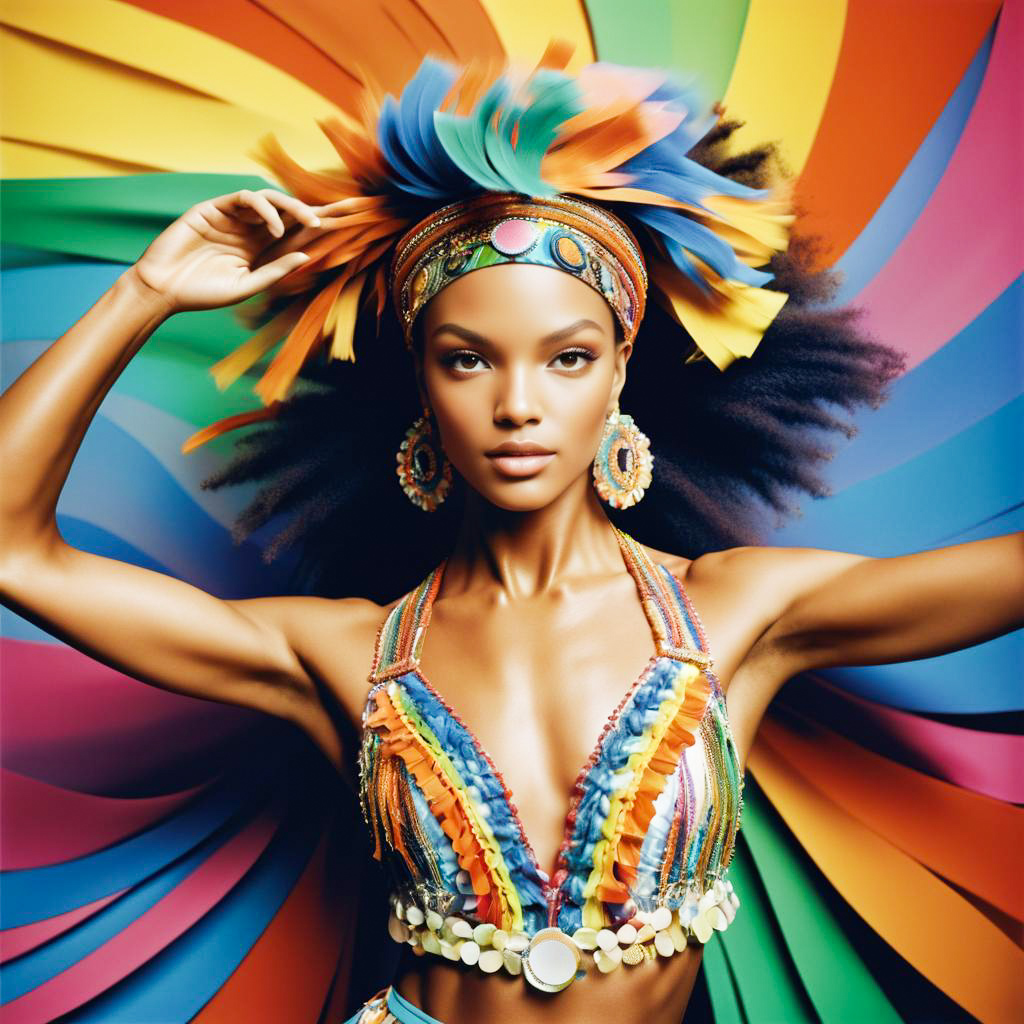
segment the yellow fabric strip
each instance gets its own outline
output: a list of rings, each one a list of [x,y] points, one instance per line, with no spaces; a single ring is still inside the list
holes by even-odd
[[[864,920],[907,961],[967,1011],[983,1021],[997,1022],[1024,1019],[1024,952],[962,896],[889,841],[835,805],[802,778],[765,737],[760,735],[750,754],[748,767],[778,812],[823,873]]]
[[[505,0],[479,0],[511,61],[522,62],[525,70],[532,70],[551,38],[564,38],[576,44],[577,48],[566,69],[570,73],[577,73],[583,65],[596,60],[584,5],[580,0],[519,0],[512,4]]]
[[[788,299],[788,294],[760,288],[733,281],[721,281],[717,285],[720,294],[714,307],[696,297],[695,287],[678,272],[664,264],[653,263],[648,267],[651,281],[662,290],[670,302],[676,318],[692,337],[698,347],[720,370],[725,370],[737,357],[753,355],[764,333]]]
[[[358,310],[358,301],[366,276],[366,270],[355,276],[347,283],[334,303],[326,321],[324,331],[325,338],[330,339],[330,358],[354,361],[355,357],[353,339]]]
[[[737,118],[747,123],[729,139],[729,151],[734,153],[764,142],[778,141],[780,154],[792,175],[798,177],[808,158],[821,121],[837,65],[846,18],[847,0],[751,0],[732,76],[723,99],[726,119]]]
[[[241,109],[247,109],[272,118],[311,126],[311,134],[319,134],[313,119],[340,113],[332,104],[302,82],[261,59],[208,33],[117,0],[6,0],[0,10],[0,22],[189,87]]]
[[[17,30],[0,27],[0,88],[5,96],[18,96],[18,102],[4,105],[3,137],[69,150],[97,158],[127,161],[162,170],[266,175],[266,169],[248,156],[261,136],[272,130],[295,158],[315,166],[336,164],[337,156],[317,125],[277,120],[237,108],[170,82]]]
[[[756,203],[727,196],[712,195],[704,198],[704,205],[716,213],[722,220],[708,225],[720,237],[725,239],[740,255],[750,257],[749,264],[758,268],[768,263],[774,251],[783,251],[788,248],[791,228],[797,217],[791,211],[791,184],[776,187],[776,198]]]
[[[4,138],[0,144],[0,176],[6,179],[27,178],[101,177],[127,174],[145,173],[162,170],[160,168],[86,154]]]

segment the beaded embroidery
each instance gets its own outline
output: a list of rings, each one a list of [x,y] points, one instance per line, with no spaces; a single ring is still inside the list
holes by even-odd
[[[390,934],[420,954],[431,953],[489,970],[521,974],[535,987],[556,992],[592,966],[602,973],[679,952],[690,941],[704,942],[732,921],[739,901],[726,877],[741,819],[743,782],[722,690],[713,672],[702,624],[678,578],[652,561],[634,539],[616,529],[624,560],[635,582],[655,643],[655,654],[609,718],[569,797],[564,836],[551,877],[540,867],[503,778],[476,737],[418,669],[424,635],[445,568],[444,561],[394,607],[378,632],[360,750],[360,795],[364,816],[374,836],[376,858],[386,860],[394,880]]]
[[[412,325],[423,306],[455,278],[479,268],[507,262],[531,263],[557,268],[577,276],[604,297],[618,319],[626,339],[633,340],[645,308],[648,277],[639,245],[629,229],[606,210],[562,196],[541,199],[512,193],[484,194],[443,206],[426,224],[416,226],[397,243],[391,271],[394,300],[399,312],[407,344],[411,344]]]

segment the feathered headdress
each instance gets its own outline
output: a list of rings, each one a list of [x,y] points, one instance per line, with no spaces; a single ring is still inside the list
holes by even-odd
[[[223,419],[194,434],[182,447],[184,453],[227,431],[274,416],[306,361],[328,345],[330,358],[354,360],[353,333],[362,294],[375,295],[378,328],[388,300],[388,260],[399,237],[443,205],[483,192],[514,192],[534,197],[575,196],[607,208],[635,228],[646,261],[653,295],[697,346],[683,349],[689,360],[708,358],[722,371],[738,356],[750,356],[786,300],[786,293],[762,288],[773,276],[760,268],[787,245],[791,221],[788,188],[758,189],[739,184],[688,159],[686,154],[715,124],[721,111],[704,103],[696,89],[667,73],[595,61],[574,76],[565,71],[573,45],[554,40],[529,76],[477,61],[460,68],[426,57],[397,100],[365,86],[360,122],[339,116],[317,122],[341,159],[341,168],[311,172],[292,161],[273,135],[263,139],[256,157],[297,197],[312,205],[336,204],[331,217],[340,223],[303,248],[311,259],[268,291],[269,318],[254,336],[211,368],[218,387],[224,389],[285,339],[254,389],[265,408]]]

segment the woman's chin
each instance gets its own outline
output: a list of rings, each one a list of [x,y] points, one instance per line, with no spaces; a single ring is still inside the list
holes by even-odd
[[[536,478],[496,484],[490,480],[487,485],[473,488],[484,501],[500,509],[511,512],[531,512],[545,508],[557,500],[564,491],[552,487],[549,480],[542,482]]]

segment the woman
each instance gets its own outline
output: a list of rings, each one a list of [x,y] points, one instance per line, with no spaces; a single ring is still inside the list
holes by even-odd
[[[57,499],[88,424],[112,383],[156,327],[177,311],[225,306],[275,286],[282,296],[352,214],[350,198],[318,204],[269,189],[207,199],[177,219],[95,305],[0,398],[3,601],[63,640],[142,680],[174,691],[255,708],[297,724],[342,773],[353,751],[342,749],[336,712],[362,728],[361,793],[368,825],[397,882],[391,933],[405,955],[393,988],[356,1015],[359,1020],[679,1020],[690,997],[704,944],[738,909],[724,877],[740,816],[743,766],[765,709],[786,679],[809,669],[921,658],[981,642],[1024,624],[1024,538],[1015,534],[897,558],[875,559],[841,552],[739,545],[693,557],[640,545],[612,525],[605,504],[626,510],[642,499],[650,478],[646,438],[617,410],[644,310],[650,248],[604,206],[503,192],[465,200],[459,252],[439,206],[402,224],[388,277],[424,411],[398,455],[402,489],[425,512],[447,502],[460,513],[445,559],[399,599],[290,597],[224,601],[170,577],[75,549],[63,541],[54,522]],[[703,781],[704,797],[683,793],[683,779]]]

